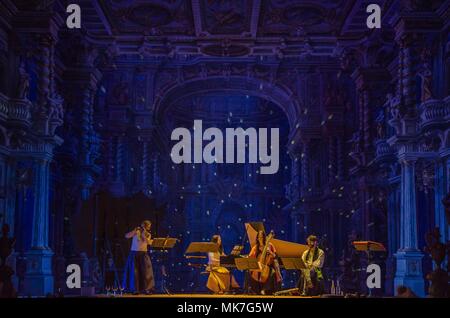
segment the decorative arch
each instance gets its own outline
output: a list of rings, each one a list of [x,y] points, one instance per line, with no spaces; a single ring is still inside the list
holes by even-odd
[[[270,82],[255,78],[251,78],[239,76],[233,76],[227,77],[220,77],[196,79],[184,82],[166,89],[163,95],[156,98],[154,106],[153,120],[157,125],[163,120],[165,112],[179,100],[185,97],[206,93],[230,91],[235,92],[239,92],[244,95],[255,96],[268,100],[272,102],[282,109],[288,119],[290,130],[294,127],[300,111],[300,107],[298,101],[293,96],[294,94],[288,90]]]

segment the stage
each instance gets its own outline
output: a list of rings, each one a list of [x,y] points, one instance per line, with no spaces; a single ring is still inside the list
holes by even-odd
[[[141,295],[134,295],[130,294],[118,295],[115,296],[103,294],[99,294],[94,297],[101,298],[165,298],[182,299],[193,298],[228,299],[295,299],[320,298],[322,297],[294,296],[289,296],[285,295],[281,296],[267,295],[248,295],[244,294],[226,295],[202,294],[163,294]]]

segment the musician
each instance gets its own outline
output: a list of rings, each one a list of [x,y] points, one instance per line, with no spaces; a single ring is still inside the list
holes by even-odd
[[[132,239],[131,249],[128,258],[123,279],[123,286],[126,290],[135,294],[151,294],[154,287],[154,278],[152,265],[148,251],[148,246],[151,242],[151,236],[150,232],[151,226],[151,222],[147,220],[144,220],[141,225],[125,235],[125,238]]]
[[[307,239],[308,248],[302,255],[302,260],[306,267],[306,269],[301,269],[301,276],[298,285],[300,291],[302,295],[312,296],[319,295],[323,292],[323,277],[321,269],[322,269],[324,262],[325,255],[323,250],[318,247],[318,241],[316,236],[310,235]]]
[[[210,272],[207,283],[207,288],[216,294],[222,294],[226,292],[230,291],[230,288],[240,288],[236,281],[233,275],[229,272],[227,268],[220,266],[220,256],[225,256],[222,243],[221,236],[219,235],[214,235],[211,240],[211,242],[216,243],[219,249],[218,252],[212,252],[208,253],[208,264],[207,271]]]
[[[361,277],[360,272],[361,264],[360,253],[353,247],[353,242],[359,240],[359,236],[356,232],[352,231],[348,236],[347,243],[343,250],[342,256],[338,264],[341,266],[342,273],[337,280],[339,283],[341,290],[346,294],[354,294],[360,291],[360,287]]]
[[[258,258],[259,262],[269,266],[270,270],[269,278],[265,281],[262,280],[261,273],[260,271],[251,271],[248,283],[249,287],[251,293],[266,295],[272,294],[280,289],[282,280],[281,273],[274,245],[270,242],[266,242],[266,235],[264,231],[261,230],[257,232],[256,243],[252,248],[248,257]],[[266,243],[267,243],[267,247],[265,260],[261,259]]]

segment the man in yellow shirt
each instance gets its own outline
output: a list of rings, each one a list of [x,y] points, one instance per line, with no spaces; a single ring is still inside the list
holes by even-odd
[[[321,270],[323,266],[325,257],[324,251],[318,247],[318,241],[316,236],[310,235],[307,239],[308,248],[302,255],[302,260],[306,268],[301,270],[301,275],[298,286],[302,295],[313,296],[321,294],[323,291],[323,276]]]

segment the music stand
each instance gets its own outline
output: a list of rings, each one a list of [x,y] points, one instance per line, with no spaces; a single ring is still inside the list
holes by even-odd
[[[219,251],[219,248],[217,244],[213,242],[191,242],[186,251],[185,254],[196,253],[211,253],[209,252],[215,253]]]
[[[302,259],[301,258],[285,257],[280,257],[281,261],[284,267],[284,269],[289,270],[294,270],[301,271],[302,269],[306,269],[306,267]],[[298,287],[295,288],[288,289],[286,290],[282,290],[274,294],[275,296],[279,296],[285,294],[291,294],[296,292],[300,292]]]
[[[236,258],[235,261],[236,266],[238,270],[244,271],[245,270],[260,270],[260,266],[258,260],[255,258],[248,257],[245,257],[241,258]]]
[[[304,263],[301,258],[281,258],[282,263],[285,269],[288,270],[299,270],[306,269],[306,267]]]
[[[150,243],[149,246],[153,249],[151,250],[158,251],[164,253],[168,253],[169,250],[172,249],[179,240],[176,238],[167,237],[165,238],[153,238]],[[162,289],[165,293],[170,295],[170,291],[168,289],[166,285],[166,278],[163,276],[168,276],[168,274],[166,270],[165,271],[164,275],[163,273]],[[164,263],[163,264],[163,265],[165,269]]]
[[[152,249],[159,250],[166,252],[168,251],[166,250],[173,248],[177,242],[179,240],[175,238],[166,237],[168,238],[155,238],[151,240],[151,244],[150,245]]]
[[[352,244],[357,251],[362,251],[366,253],[368,261],[368,265],[371,264],[372,260],[372,256],[371,252],[386,252],[386,249],[383,244],[379,242],[369,241],[353,241]],[[369,291],[369,297],[372,296],[372,289],[368,287]]]
[[[248,271],[252,270],[259,271],[260,271],[260,265],[257,259],[255,258],[248,257],[245,257],[241,258],[236,258],[235,261],[236,266],[238,270],[243,271],[247,271],[246,276],[245,290],[248,295],[249,289],[249,285],[247,280],[249,279]]]
[[[363,251],[367,253],[368,260],[369,264],[372,259],[372,256],[371,252],[386,252],[386,249],[382,243],[371,241],[353,241],[352,244],[357,251]]]

